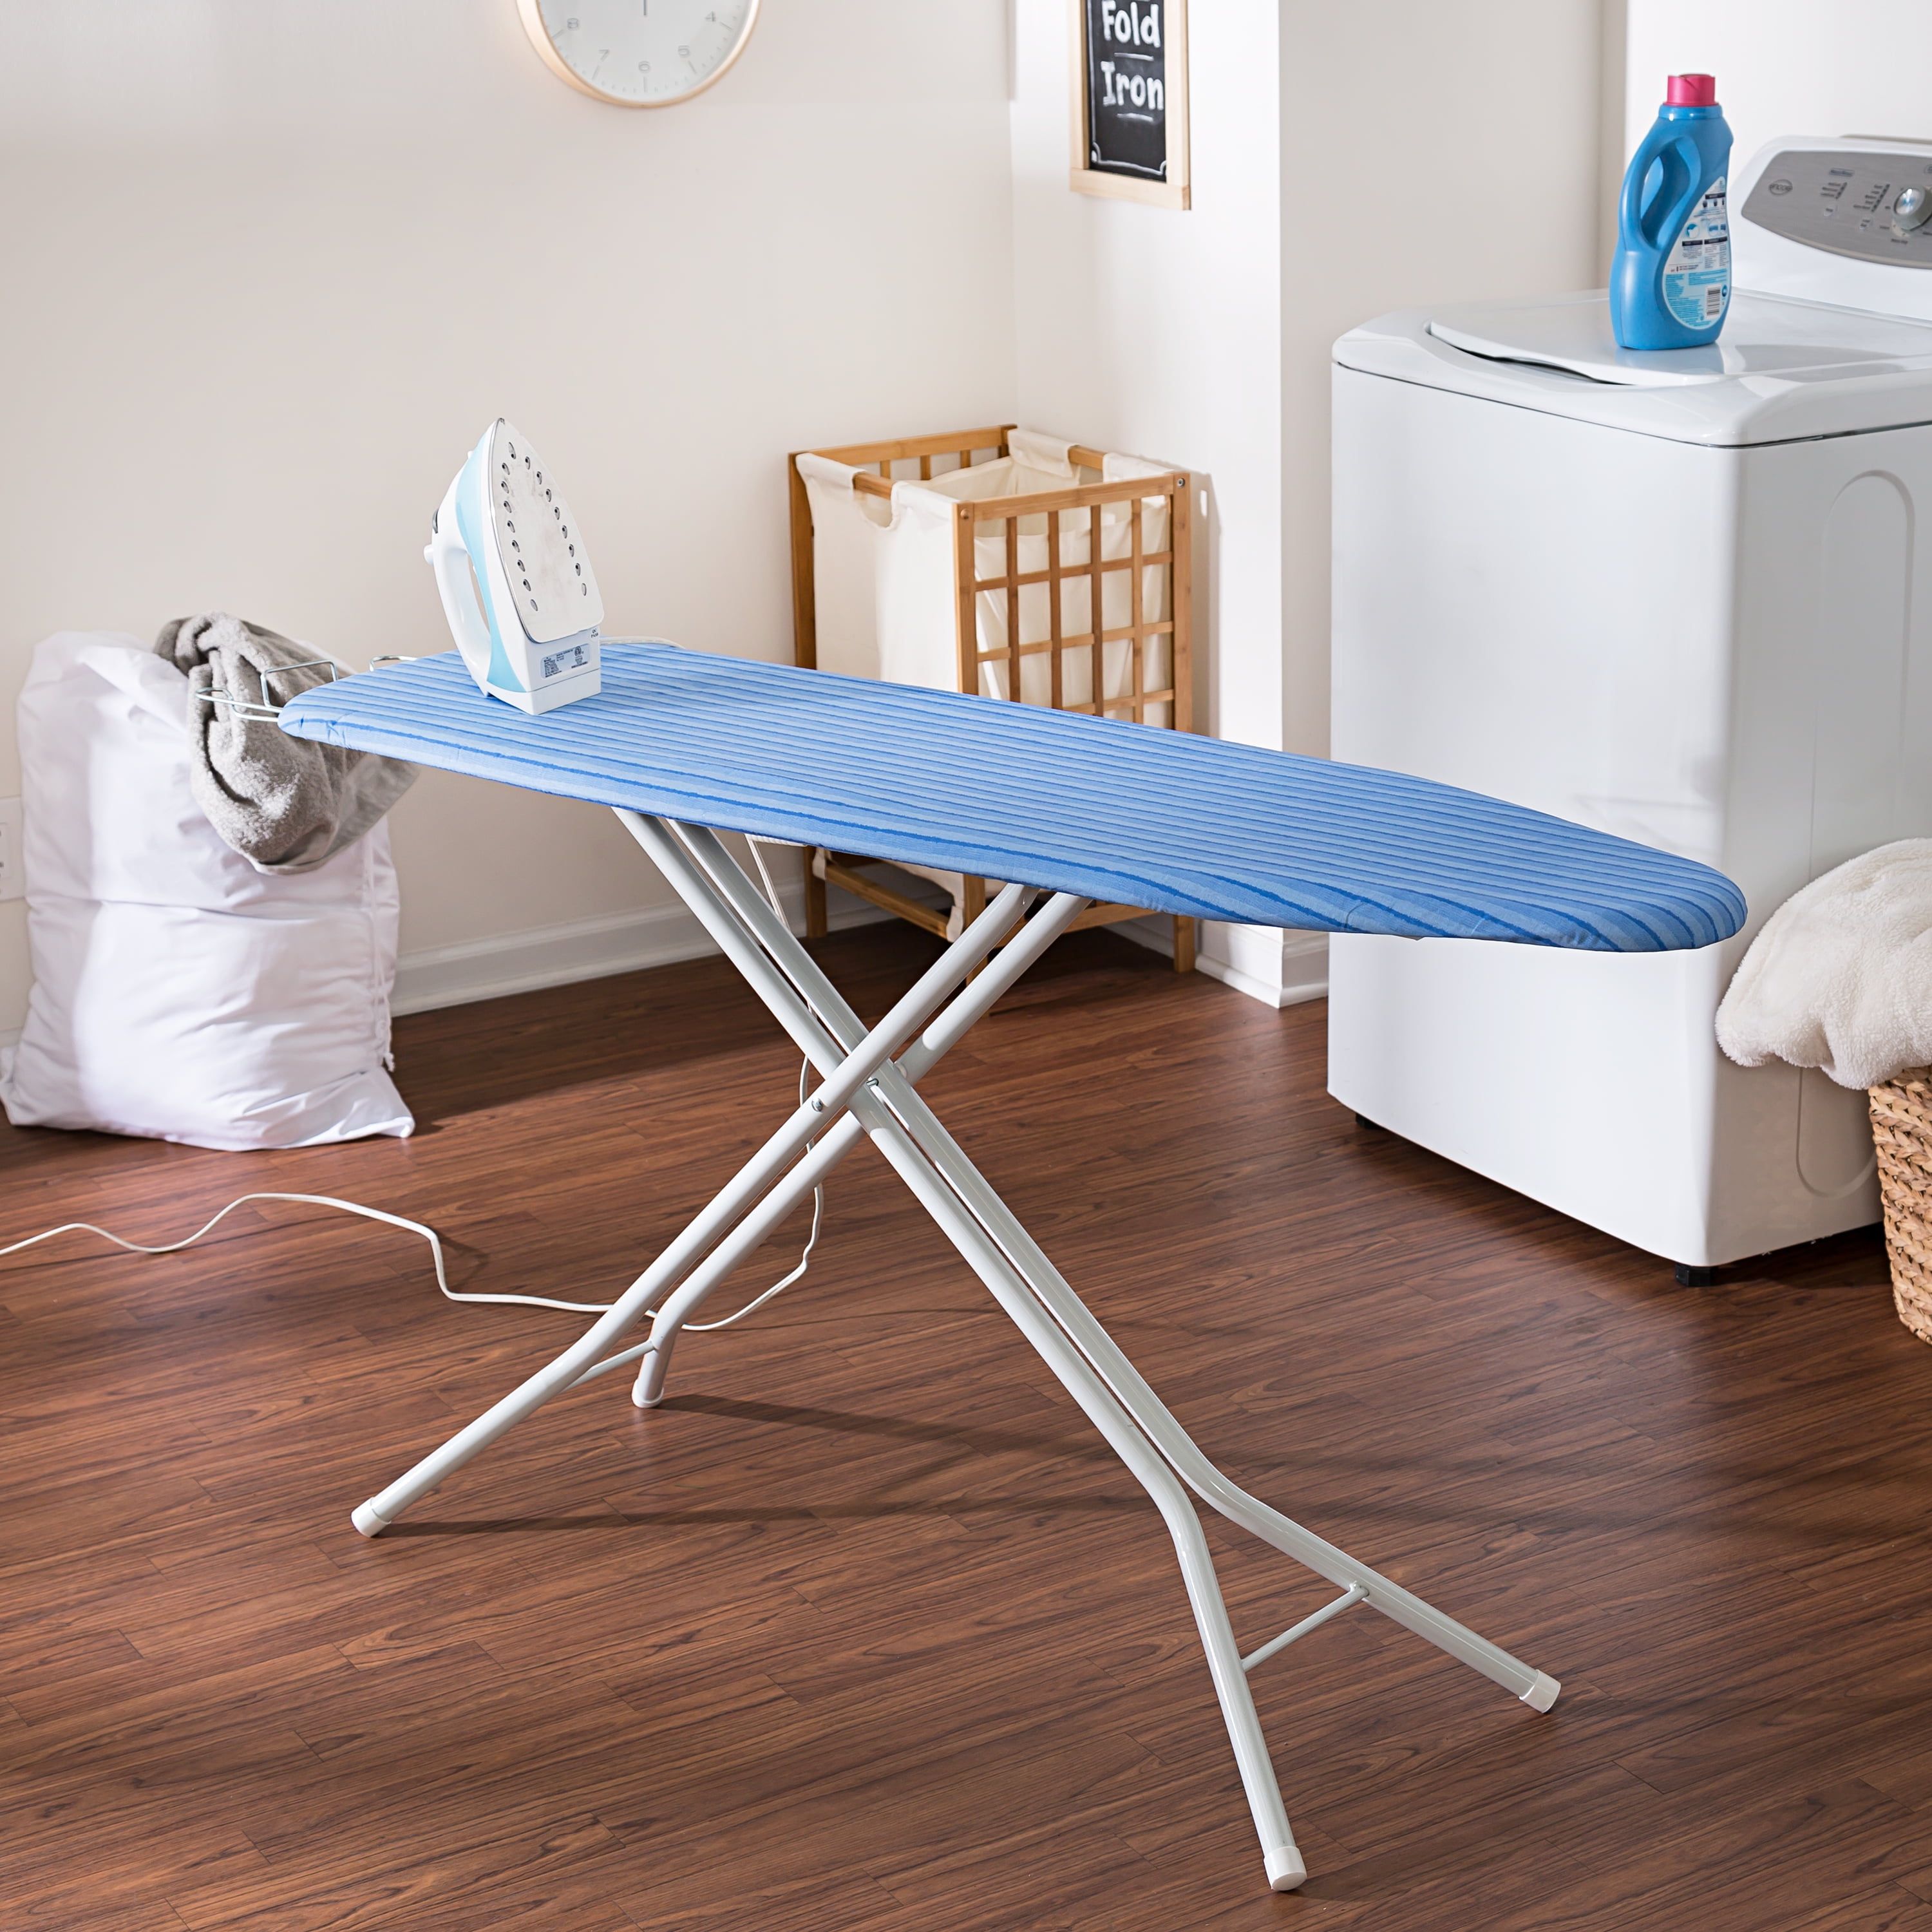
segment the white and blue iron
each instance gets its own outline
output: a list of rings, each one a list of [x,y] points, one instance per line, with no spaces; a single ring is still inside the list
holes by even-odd
[[[481,690],[528,713],[540,714],[600,691],[601,597],[575,521],[543,464],[521,434],[500,416],[491,424],[450,486],[435,517],[425,557],[433,567],[445,612],[464,660]]]

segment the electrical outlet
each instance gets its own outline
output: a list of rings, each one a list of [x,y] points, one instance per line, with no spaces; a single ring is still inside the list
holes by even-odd
[[[25,892],[22,854],[22,800],[18,798],[0,800],[0,901],[21,898]]]

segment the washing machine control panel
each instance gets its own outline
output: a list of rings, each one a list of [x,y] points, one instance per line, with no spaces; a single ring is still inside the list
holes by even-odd
[[[1819,148],[1784,151],[1768,163],[1741,211],[1744,218],[1794,242],[1846,256],[1932,270],[1932,151],[1922,154],[1868,150]]]

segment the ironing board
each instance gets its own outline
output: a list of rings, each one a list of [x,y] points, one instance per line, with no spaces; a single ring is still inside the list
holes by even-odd
[[[635,1362],[634,1402],[660,1402],[679,1331],[705,1300],[862,1138],[872,1141],[1150,1496],[1171,1534],[1274,1890],[1293,1890],[1305,1877],[1247,1683],[1248,1672],[1342,1610],[1364,1602],[1544,1712],[1558,1684],[1236,1486],[1199,1450],[916,1093],[919,1081],[1096,898],[1239,923],[1636,952],[1691,949],[1730,938],[1746,914],[1738,888],[1712,868],[1556,819],[1429,782],[1026,705],[688,652],[662,643],[604,644],[602,694],[533,718],[481,695],[454,652],[362,674],[301,694],[280,715],[290,734],[610,806],[811,1062],[821,1083],[724,1189],[576,1342],[352,1514],[356,1528],[372,1537],[552,1396]],[[720,830],[874,854],[1011,882],[869,1032],[753,886],[718,836]],[[1245,1656],[1235,1640],[1190,1491],[1229,1520],[1328,1580],[1342,1594]],[[642,1343],[616,1346],[658,1298],[664,1298]]]

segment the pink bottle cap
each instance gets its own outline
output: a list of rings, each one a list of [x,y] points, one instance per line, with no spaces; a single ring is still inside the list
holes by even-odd
[[[1707,74],[1689,74],[1670,76],[1667,84],[1666,105],[1691,107],[1715,106],[1718,104],[1714,77]]]

